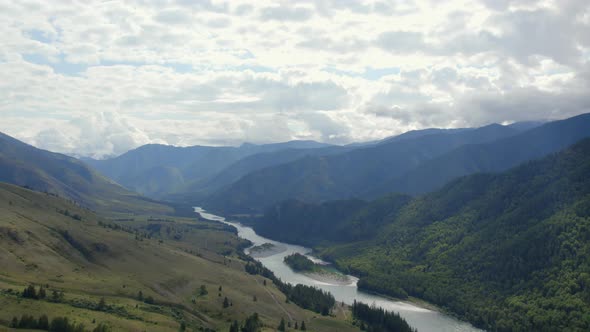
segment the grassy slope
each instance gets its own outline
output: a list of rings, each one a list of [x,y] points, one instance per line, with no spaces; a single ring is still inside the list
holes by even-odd
[[[174,208],[164,204],[147,199],[122,187],[96,172],[77,159],[60,154],[39,149],[19,141],[9,136],[0,133],[0,181],[6,182],[56,194],[76,201],[98,211],[137,212],[160,214],[170,214],[174,212]]]
[[[337,331],[355,330],[350,324],[340,319],[323,317],[285,302],[284,296],[270,283],[265,287],[260,276],[252,276],[244,272],[244,263],[235,257],[224,257],[235,249],[241,241],[223,225],[190,219],[125,216],[129,220],[109,221],[60,198],[6,184],[0,184],[0,308],[0,331],[14,315],[28,314],[39,315],[45,313],[50,317],[66,316],[91,328],[96,325],[91,322],[107,322],[116,330],[177,331],[180,319],[186,321],[190,328],[205,327],[226,330],[233,319],[242,320],[251,313],[258,312],[269,327],[277,326],[281,317],[287,318],[286,310],[296,321],[306,320],[306,324],[314,330]],[[10,289],[20,292],[29,283],[49,286],[49,295],[53,289],[65,291],[65,303],[24,299],[6,291]],[[86,301],[97,303],[102,296],[108,304],[125,311],[124,315],[71,306],[76,302]],[[155,306],[136,301],[136,295],[141,290],[146,297],[152,295],[159,304]],[[121,224],[137,233],[103,227]],[[222,301],[226,295],[233,303],[232,307],[222,310]],[[205,284],[210,294],[199,297],[199,287]],[[82,221],[66,216],[57,210],[80,215]],[[68,241],[61,232],[66,229],[75,242]],[[220,284],[223,288],[220,298],[217,290]],[[253,302],[253,295],[259,300]]]

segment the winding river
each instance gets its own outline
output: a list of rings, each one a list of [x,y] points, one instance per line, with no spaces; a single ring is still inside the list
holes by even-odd
[[[424,308],[412,303],[390,299],[358,290],[356,283],[358,279],[352,276],[347,276],[342,280],[330,280],[330,278],[313,278],[305,274],[295,272],[283,262],[284,257],[294,253],[299,253],[305,255],[310,255],[311,249],[304,247],[275,241],[258,235],[252,228],[236,223],[227,221],[222,217],[211,214],[200,208],[195,208],[196,212],[206,219],[217,221],[233,226],[237,229],[239,237],[252,241],[254,247],[269,243],[274,245],[275,250],[265,255],[255,255],[246,248],[246,253],[250,254],[285,282],[314,286],[330,292],[338,302],[343,302],[347,304],[352,304],[354,300],[360,301],[369,304],[374,304],[387,310],[397,312],[407,320],[409,324],[421,332],[440,331],[481,331],[470,324],[456,319],[441,312]],[[318,259],[308,256],[317,262],[322,262]]]

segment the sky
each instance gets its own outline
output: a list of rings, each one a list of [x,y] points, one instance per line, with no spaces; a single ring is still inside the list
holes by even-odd
[[[238,145],[243,142],[264,143],[303,139],[338,144],[378,139],[416,129],[468,127],[519,121],[561,119],[590,111],[590,0],[535,1],[531,0],[430,1],[426,0],[366,1],[343,0],[275,1],[152,0],[120,1],[52,1],[0,0],[0,131],[46,150],[102,158],[119,154],[146,143],[180,145]]]

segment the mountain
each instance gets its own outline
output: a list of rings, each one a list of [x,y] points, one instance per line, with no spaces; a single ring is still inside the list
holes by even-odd
[[[516,134],[516,130],[496,124],[474,129],[460,130],[449,133],[437,133],[430,135],[424,135],[411,139],[399,139],[372,146],[358,148],[351,151],[334,155],[316,156],[309,155],[292,162],[251,172],[230,186],[219,191],[204,201],[203,205],[211,210],[221,210],[227,212],[245,212],[258,211],[277,202],[288,199],[297,199],[305,201],[319,201],[360,197],[366,192],[387,180],[398,176],[426,161],[464,144],[487,142]]]
[[[355,326],[341,318],[323,316],[289,303],[275,284],[261,276],[244,273],[246,262],[238,256],[246,242],[237,238],[235,229],[216,222],[184,218],[125,215],[111,220],[62,198],[0,182],[0,263],[1,269],[0,290],[0,330],[7,331],[13,317],[22,322],[25,315],[33,315],[35,320],[45,314],[50,322],[57,317],[67,317],[70,322],[86,326],[75,331],[154,331],[227,331],[234,320],[242,322],[256,311],[266,326],[278,326],[282,317],[305,321],[309,329],[315,331],[359,331]],[[37,296],[22,296],[29,284],[33,287]],[[94,329],[103,322],[110,328],[103,330]],[[224,297],[232,302],[228,308],[223,308]],[[75,330],[53,328],[52,331],[71,331]]]
[[[174,208],[170,206],[144,198],[118,185],[94,171],[79,160],[60,154],[38,149],[4,134],[0,134],[0,181],[28,187],[41,191],[59,195],[75,201],[87,207],[97,210],[113,212],[141,212],[148,213],[169,214],[174,212]]]
[[[310,141],[291,141],[289,142],[261,145],[257,145],[245,143],[239,147],[220,147],[202,146],[180,147],[156,144],[147,144],[115,158],[103,160],[84,160],[89,164],[103,174],[125,187],[151,197],[160,198],[191,185],[192,191],[200,191],[199,183],[239,160],[250,155],[287,149],[313,149],[331,146],[327,144]]]
[[[173,194],[165,197],[167,199],[173,201],[195,202],[231,184],[246,175],[257,170],[266,168],[291,162],[306,156],[318,156],[331,155],[352,150],[352,147],[330,146],[331,147],[304,149],[286,149],[272,152],[260,153],[248,156],[241,159],[230,165],[218,173],[211,176],[200,181],[194,182],[180,189]]]
[[[360,276],[359,287],[397,297],[414,296],[434,303],[485,329],[493,331],[586,331],[590,329],[590,260],[590,139],[585,139],[569,148],[536,161],[531,161],[499,174],[476,174],[456,179],[437,191],[406,201],[397,196],[384,197],[377,201],[359,205],[357,212],[335,213],[332,220],[325,211],[331,209],[345,209],[347,204],[329,203],[299,207],[286,203],[269,210],[254,226],[269,235],[280,234],[294,243],[310,244],[304,229],[315,223],[328,223],[341,235],[351,234],[364,229],[369,232],[358,238],[336,236],[329,231],[316,234],[320,239],[311,237],[313,244],[323,258],[334,261],[340,268]]]
[[[514,136],[483,144],[469,144],[457,148],[422,164],[393,180],[386,182],[372,192],[374,197],[393,191],[414,194],[428,192],[440,187],[452,179],[461,176],[479,172],[498,172],[517,165],[527,160],[535,159],[560,150],[590,135],[590,114],[583,114],[565,120],[550,122]]]

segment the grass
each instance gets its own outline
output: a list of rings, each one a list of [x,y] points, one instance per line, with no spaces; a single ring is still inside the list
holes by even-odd
[[[65,316],[77,322],[82,322],[89,330],[101,322],[107,322],[114,330],[149,331],[177,331],[181,321],[186,322],[189,331],[204,328],[227,330],[234,319],[242,321],[252,313],[258,312],[268,329],[273,330],[282,318],[300,322],[305,319],[308,330],[323,331],[352,331],[357,330],[344,317],[323,317],[285,301],[285,297],[269,280],[263,285],[263,277],[249,275],[244,270],[244,263],[235,254],[244,245],[231,228],[221,224],[194,218],[178,218],[128,214],[109,218],[103,217],[60,198],[0,183],[0,305],[0,330],[5,329],[12,317],[24,314],[56,316]],[[17,295],[29,284],[46,285],[49,294],[55,289],[65,293],[63,303],[25,299]],[[138,300],[138,291],[154,298],[156,305],[151,305]],[[103,297],[111,309],[99,312],[94,306]],[[233,305],[223,310],[222,303],[226,296]],[[208,295],[200,295],[201,285],[205,285]]]

